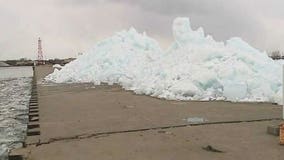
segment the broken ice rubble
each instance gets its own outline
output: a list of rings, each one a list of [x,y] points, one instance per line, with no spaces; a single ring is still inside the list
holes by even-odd
[[[281,65],[269,58],[265,52],[261,52],[251,46],[240,38],[235,37],[230,39],[225,42],[216,42],[211,35],[205,35],[203,29],[191,30],[189,18],[175,18],[173,25],[173,33],[175,41],[172,44],[166,51],[162,51],[157,41],[147,36],[145,33],[141,34],[132,28],[127,31],[120,32],[111,37],[96,44],[92,50],[65,66],[60,70],[56,70],[45,78],[46,81],[58,83],[78,83],[91,82],[95,84],[99,84],[103,82],[110,84],[118,83],[128,90],[132,90],[138,94],[144,94],[166,99],[179,100],[219,100],[242,101],[263,101],[281,103],[282,99]]]

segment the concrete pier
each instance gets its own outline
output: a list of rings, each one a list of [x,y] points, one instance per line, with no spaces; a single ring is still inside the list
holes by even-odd
[[[220,102],[184,102],[163,100],[142,95],[136,95],[132,92],[123,90],[121,87],[104,85],[96,86],[89,84],[75,84],[53,85],[41,83],[43,77],[52,72],[52,66],[36,66],[38,108],[31,109],[39,118],[38,131],[36,136],[28,136],[25,148],[15,150],[10,154],[20,154],[30,160],[76,160],[80,159],[87,160],[99,159],[131,160],[169,160],[176,159],[180,160],[197,159],[222,159],[227,160],[239,159],[278,160],[283,159],[284,147],[279,145],[279,138],[266,133],[266,126],[281,123],[281,106],[264,103],[242,103]]]

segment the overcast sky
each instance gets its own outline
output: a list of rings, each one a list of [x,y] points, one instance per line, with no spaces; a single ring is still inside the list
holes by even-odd
[[[146,31],[148,35],[158,40],[164,49],[172,42],[172,22],[175,17],[182,16],[189,17],[193,28],[202,26],[207,34],[211,34],[216,40],[225,40],[235,36],[239,36],[258,49],[269,51],[279,49],[284,51],[284,0],[0,0],[0,59],[15,59],[23,57],[36,59],[37,47],[37,40],[40,35],[43,41],[43,50],[45,58],[52,58],[75,57],[78,52],[86,52],[98,41],[112,35],[113,33],[133,26],[140,32]]]

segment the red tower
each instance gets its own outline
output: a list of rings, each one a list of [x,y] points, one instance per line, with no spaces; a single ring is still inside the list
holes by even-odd
[[[42,45],[41,42],[42,42],[39,36],[38,43],[38,59],[37,60],[39,65],[42,64],[44,64],[43,55],[42,49]]]

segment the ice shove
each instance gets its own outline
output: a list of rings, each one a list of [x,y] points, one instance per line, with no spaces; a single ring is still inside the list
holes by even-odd
[[[205,35],[203,29],[191,30],[189,18],[179,17],[174,20],[173,25],[173,33],[175,41],[171,45],[166,51],[161,50],[159,44],[153,39],[148,37],[145,33],[141,34],[132,28],[127,31],[120,32],[111,37],[96,44],[93,49],[65,66],[60,70],[56,70],[45,78],[46,82],[63,83],[78,83],[91,82],[98,85],[102,82],[110,84],[118,83],[126,89],[131,90],[138,94],[144,94],[156,97],[174,100],[218,100],[241,101],[260,101],[282,103],[281,63],[277,63],[267,56],[266,52],[261,52],[251,46],[240,38],[236,37],[230,39],[225,42],[216,42],[211,35]]]

